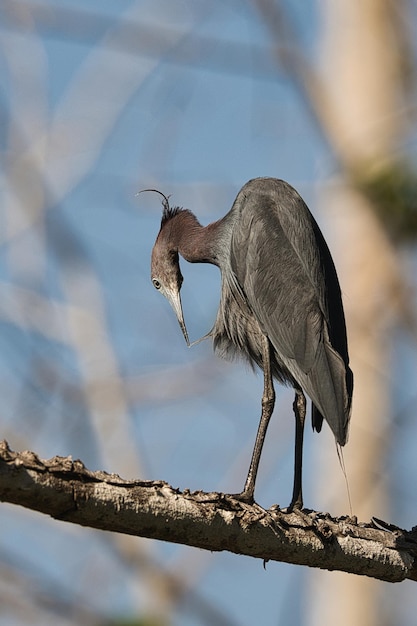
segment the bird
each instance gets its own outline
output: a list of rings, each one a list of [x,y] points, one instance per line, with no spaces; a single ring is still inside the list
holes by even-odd
[[[347,442],[352,403],[353,375],[350,369],[345,318],[340,287],[332,256],[318,225],[303,199],[289,183],[271,176],[251,179],[239,191],[230,211],[220,219],[203,227],[191,210],[169,205],[169,198],[157,190],[163,197],[163,210],[160,229],[151,254],[151,282],[166,297],[175,313],[186,342],[190,345],[184,318],[180,292],[183,281],[179,260],[180,256],[190,263],[209,263],[218,266],[221,274],[221,294],[216,319],[210,333],[216,354],[227,359],[242,358],[263,371],[264,383],[259,424],[248,472],[243,490],[234,496],[243,502],[253,505],[256,479],[263,446],[275,402],[274,379],[282,384],[293,387],[295,394],[293,408],[295,419],[294,480],[290,511],[303,509],[302,474],[303,440],[306,411],[306,395],[312,400],[312,429],[320,433],[324,419],[333,433],[337,446],[344,446]]]

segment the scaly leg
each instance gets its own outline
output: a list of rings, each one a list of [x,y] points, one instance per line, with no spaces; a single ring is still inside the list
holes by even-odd
[[[263,357],[264,389],[262,399],[262,411],[250,465],[247,477],[243,491],[237,495],[237,499],[250,503],[254,503],[254,495],[255,485],[261,454],[268,426],[274,408],[275,400],[275,393],[273,383],[271,370],[270,349],[269,339],[264,334],[262,340]]]
[[[294,473],[294,480],[292,501],[289,507],[290,511],[294,509],[303,509],[302,482],[302,471],[303,443],[304,427],[306,412],[306,399],[301,389],[296,389],[296,394],[293,406],[295,417],[295,450]]]

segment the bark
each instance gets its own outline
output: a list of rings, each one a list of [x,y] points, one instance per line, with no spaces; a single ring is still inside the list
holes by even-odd
[[[408,532],[383,522],[359,523],[352,517],[333,518],[328,514],[310,511],[290,512],[274,507],[266,510],[256,504],[250,505],[242,503],[232,496],[218,493],[180,491],[161,481],[124,480],[117,475],[101,471],[91,472],[79,460],[73,461],[71,457],[55,457],[46,461],[29,451],[15,453],[4,440],[0,445],[0,500],[12,503],[47,514],[56,519],[103,530],[179,543],[212,551],[228,551],[261,559],[265,562],[274,560],[330,570],[338,570],[370,577],[390,582],[399,582],[406,579],[417,580],[417,527]]]

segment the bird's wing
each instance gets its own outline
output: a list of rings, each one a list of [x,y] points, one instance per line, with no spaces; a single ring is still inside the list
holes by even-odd
[[[262,328],[282,355],[295,360],[305,372],[311,368],[321,335],[323,320],[328,316],[319,255],[315,254],[317,249],[310,214],[304,204],[299,204],[299,196],[289,195],[289,190],[296,193],[290,186],[284,198],[274,193],[257,189],[253,192],[248,192],[240,208],[240,214],[234,225],[231,246],[231,258],[232,268]],[[288,204],[293,200],[294,207]]]
[[[331,258],[323,238],[307,207],[295,190],[287,184],[273,179],[256,179],[244,187],[234,206],[239,215],[235,218],[231,243],[231,261],[232,269],[262,330],[269,338],[279,357],[299,384],[308,394],[329,423],[338,440],[345,440],[350,402],[346,392],[346,370],[343,351],[344,345],[347,359],[344,319],[338,282]],[[331,328],[330,321],[334,322],[335,335],[340,328],[343,332],[340,340],[342,356],[330,340]],[[326,269],[331,276],[326,290]],[[333,301],[329,302],[329,287]]]

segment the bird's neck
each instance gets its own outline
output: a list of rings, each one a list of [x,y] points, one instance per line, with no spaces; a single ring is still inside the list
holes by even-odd
[[[200,224],[194,214],[189,211],[182,211],[172,219],[176,221],[174,230],[177,235],[176,247],[180,255],[188,261],[192,263],[196,262],[211,263],[217,265],[218,263],[216,251],[217,235],[218,226],[219,222],[215,222],[205,227]]]

